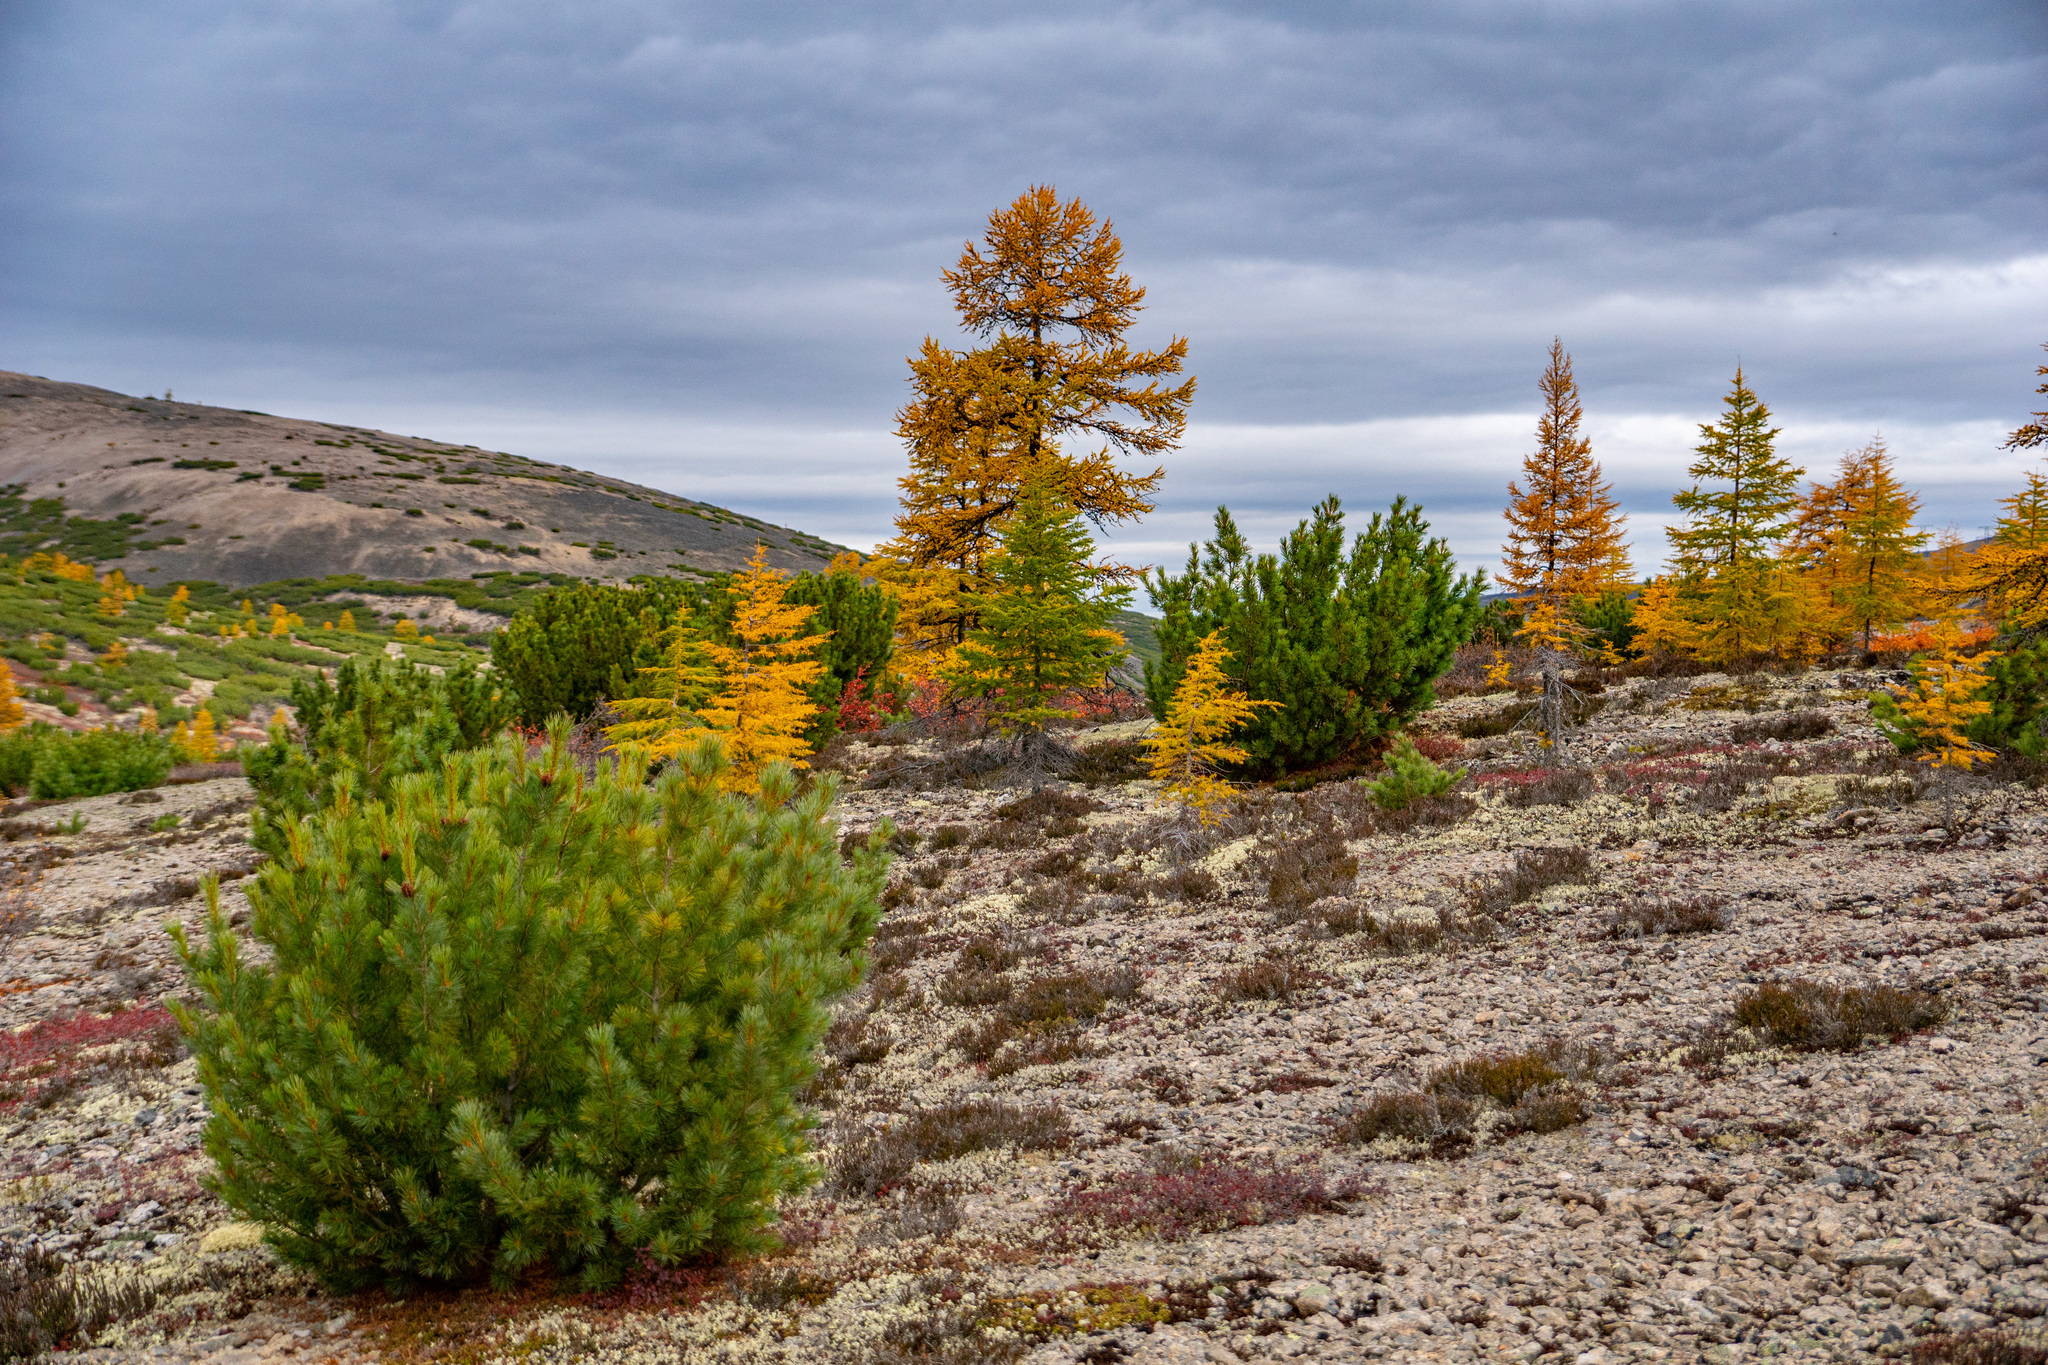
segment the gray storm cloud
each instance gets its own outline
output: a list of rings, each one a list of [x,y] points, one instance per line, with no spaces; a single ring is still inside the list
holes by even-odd
[[[1188,334],[1202,391],[1158,516],[1115,537],[1131,557],[1172,557],[1221,501],[1271,535],[1332,489],[1363,511],[1402,491],[1425,502],[1472,563],[1493,558],[1502,488],[1528,444],[1543,348],[1554,333],[1574,352],[1596,440],[1651,553],[1699,421],[1710,419],[1739,357],[1802,457],[1819,463],[1881,428],[1927,496],[1929,520],[1977,527],[2021,465],[1993,447],[2027,407],[2048,290],[2048,72],[2042,12],[2033,4],[1080,5],[191,3],[154,8],[74,1],[14,6],[0,36],[0,368],[382,425],[606,468],[858,544],[886,534],[900,458],[889,433],[907,351],[952,323],[938,275],[993,207],[1046,180],[1115,219],[1149,301],[1145,337]]]

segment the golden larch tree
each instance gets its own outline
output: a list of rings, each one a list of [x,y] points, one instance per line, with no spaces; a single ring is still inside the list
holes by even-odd
[[[1222,643],[1220,632],[1212,632],[1199,643],[1174,691],[1167,715],[1145,739],[1151,774],[1177,800],[1183,812],[1192,811],[1204,828],[1216,822],[1218,809],[1232,793],[1230,784],[1217,775],[1221,766],[1246,762],[1246,751],[1227,742],[1227,737],[1255,715],[1259,707],[1279,707],[1277,702],[1249,699],[1233,687],[1221,666],[1232,654]]]
[[[1867,651],[1876,630],[1895,625],[1913,616],[1923,595],[1924,562],[1919,552],[1932,537],[1911,528],[1920,500],[1899,483],[1888,448],[1880,437],[1842,456],[1836,479],[1829,483],[1813,483],[1797,509],[1785,553],[1815,590],[1809,616],[1833,616],[1842,629],[1860,632]]]
[[[1853,451],[1844,454],[1835,480],[1810,482],[1794,511],[1791,526],[1783,547],[1783,557],[1833,595],[1848,572],[1842,554],[1844,546],[1843,526],[1860,493],[1860,483],[1866,472]]]
[[[1961,654],[1962,638],[1953,619],[1945,617],[1938,628],[1936,649],[1912,661],[1913,691],[1898,695],[1897,708],[1912,720],[1923,739],[1933,746],[1920,755],[1921,761],[1941,767],[1969,768],[1996,755],[1974,742],[1964,733],[1969,722],[1991,711],[1991,701],[1976,697],[1988,680],[1987,664],[1999,654],[1986,650],[1968,658]]]
[[[210,710],[201,707],[196,713],[191,723],[177,722],[171,737],[172,747],[182,761],[190,763],[213,762],[219,755],[219,745],[214,718]]]
[[[180,584],[165,606],[165,623],[182,628],[186,623],[189,609],[190,594],[188,585]]]
[[[2023,424],[2009,435],[2001,448],[2012,449],[2037,448],[2048,444],[2048,409],[2031,413],[2033,421]],[[2048,378],[2037,386],[2036,394],[2048,394]],[[2040,376],[2048,376],[2048,365],[2038,366],[2036,373]],[[2048,351],[2048,344],[2044,344],[2043,349]]]
[[[1994,537],[2000,543],[2022,549],[2033,549],[2048,545],[2048,476],[2039,470],[2027,472],[2025,486],[2018,492],[1998,501],[2006,513],[1997,519]]]
[[[2026,629],[2048,622],[2048,480],[2039,471],[2029,473],[2025,488],[2000,502],[2007,514],[1999,518],[1993,541],[1946,584],[1943,595],[1958,602],[1981,596],[1987,611],[2002,615],[2007,629]],[[2009,435],[2002,448],[2033,448],[2048,444],[2048,412],[2035,412],[2035,421],[2021,426]],[[2048,393],[2048,383],[2043,383],[2036,392]],[[2036,371],[2048,376],[2048,365]]]
[[[10,667],[4,660],[0,660],[0,732],[4,732],[20,725],[25,720],[25,710],[19,699],[19,693]]]
[[[937,668],[917,656],[955,649],[976,623],[968,598],[989,591],[984,566],[1029,484],[1040,483],[1098,528],[1146,514],[1164,471],[1126,472],[1121,459],[1152,460],[1179,444],[1195,380],[1170,381],[1182,371],[1188,343],[1177,336],[1159,350],[1133,350],[1125,340],[1146,295],[1121,268],[1122,245],[1113,228],[1077,199],[1062,203],[1051,186],[1034,186],[991,217],[981,245],[967,243],[956,268],[943,273],[962,326],[983,344],[957,351],[928,338],[910,363],[912,398],[897,414],[898,432],[910,451],[895,539],[880,548],[882,579],[899,594],[900,667],[927,675]],[[1077,442],[1097,447],[1079,454],[1066,447]]]
[[[1861,476],[1856,481],[1854,498],[1844,519],[1842,561],[1848,573],[1834,599],[1852,622],[1860,626],[1865,650],[1869,650],[1875,628],[1893,626],[1910,618],[1920,605],[1920,551],[1931,538],[1929,533],[1912,529],[1920,500],[1897,480],[1889,451],[1881,439],[1875,439],[1856,454]]]
[[[656,756],[672,756],[709,739],[721,744],[727,764],[720,786],[729,791],[757,793],[762,769],[777,761],[801,768],[812,747],[804,735],[817,710],[806,690],[823,674],[824,664],[812,657],[826,635],[800,635],[816,607],[784,601],[790,576],[767,565],[765,545],[759,542],[747,566],[731,583],[734,605],[731,645],[698,639],[685,628],[672,648],[668,666],[648,671],[673,674],[674,685],[668,696],[620,699],[613,704],[630,720],[606,730],[611,739],[647,743]],[[694,692],[709,683],[707,698],[693,708],[687,704]]]
[[[1570,357],[1554,338],[1541,385],[1545,405],[1537,426],[1537,448],[1523,460],[1524,483],[1508,484],[1507,537],[1500,578],[1529,608],[1548,603],[1545,619],[1562,623],[1572,603],[1593,598],[1629,581],[1631,569],[1624,539],[1625,520],[1593,454],[1590,440],[1579,434],[1583,415]]]

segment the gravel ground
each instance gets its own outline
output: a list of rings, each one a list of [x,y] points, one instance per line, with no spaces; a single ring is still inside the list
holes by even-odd
[[[920,836],[900,857],[869,983],[844,1004],[815,1093],[825,1180],[782,1212],[788,1252],[767,1262],[653,1277],[611,1296],[460,1294],[332,1299],[273,1262],[253,1229],[203,1191],[205,1102],[155,1003],[183,986],[160,926],[199,918],[191,877],[252,867],[239,778],[4,812],[0,854],[36,879],[14,901],[27,925],[0,942],[0,1021],[42,1048],[7,1081],[0,1239],[81,1259],[108,1286],[147,1286],[155,1303],[101,1334],[94,1359],[566,1359],[1078,1361],[1866,1359],[1983,1328],[2026,1334],[2048,1311],[2048,1018],[2047,797],[1977,777],[1937,787],[1888,773],[1863,696],[1879,679],[1830,671],[1741,689],[1718,677],[1618,684],[1572,745],[1592,776],[1548,802],[1518,734],[1458,740],[1516,703],[1508,695],[1443,702],[1417,726],[1473,767],[1478,798],[1449,822],[1394,829],[1341,787],[1249,800],[1226,829],[1190,847],[1147,783],[1054,788],[1019,810],[1020,791],[854,789],[838,808],[851,834],[889,823]],[[1942,1017],[1837,1050],[1800,1050],[1730,1027],[1731,1012],[1765,982],[1925,991]],[[1465,1129],[1361,1133],[1359,1117],[1390,1096],[1444,1095],[1457,1063],[1524,1054],[1542,1059],[1556,1124],[1484,1100]],[[845,766],[870,774],[944,754],[916,746],[852,749]],[[1512,874],[1539,865],[1562,880],[1515,900]],[[1658,916],[1689,909],[1696,932],[1655,932]]]

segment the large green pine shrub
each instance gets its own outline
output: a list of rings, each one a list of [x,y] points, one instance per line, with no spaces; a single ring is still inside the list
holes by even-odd
[[[769,769],[758,800],[719,793],[714,748],[668,766],[651,786],[634,755],[585,777],[566,749],[567,721],[558,719],[537,756],[515,735],[395,780],[388,802],[360,799],[354,773],[339,776],[329,808],[289,826],[287,847],[252,883],[250,933],[275,953],[267,964],[249,960],[210,889],[205,941],[176,936],[200,1004],[179,1011],[213,1109],[205,1139],[223,1199],[263,1225],[281,1256],[334,1286],[511,1279],[541,1269],[594,1287],[613,1282],[643,1252],[659,1264],[762,1246],[773,1200],[812,1178],[795,1091],[810,1078],[830,999],[857,983],[886,866],[879,838],[844,865],[834,844],[829,778],[799,796],[787,769]]]
[[[1232,739],[1248,751],[1247,769],[1271,777],[1350,757],[1433,703],[1433,681],[1446,671],[1480,619],[1483,574],[1458,575],[1447,542],[1430,537],[1420,509],[1399,498],[1345,549],[1342,506],[1332,495],[1283,540],[1280,554],[1253,555],[1226,509],[1217,509],[1215,538],[1191,556],[1181,576],[1156,569],[1146,583],[1163,618],[1157,630],[1163,659],[1146,669],[1148,697],[1155,715],[1163,717],[1189,658],[1207,633],[1218,630],[1232,654],[1225,671],[1249,697],[1281,704],[1260,714]]]

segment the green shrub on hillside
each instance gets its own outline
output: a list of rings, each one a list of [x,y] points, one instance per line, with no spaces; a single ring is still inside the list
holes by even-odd
[[[1218,630],[1231,654],[1224,671],[1251,699],[1276,702],[1231,738],[1249,753],[1248,769],[1270,777],[1346,758],[1433,703],[1433,681],[1447,670],[1480,618],[1481,574],[1456,575],[1453,554],[1441,538],[1425,539],[1429,524],[1402,498],[1372,520],[1345,555],[1343,513],[1332,496],[1282,542],[1281,553],[1253,556],[1226,509],[1216,512],[1216,535],[1178,577],[1155,569],[1147,584],[1163,618],[1157,629],[1163,660],[1146,668],[1147,690],[1155,715],[1164,716],[1188,659],[1208,633]]]
[[[812,1180],[795,1093],[810,1078],[830,999],[857,983],[885,868],[879,839],[844,865],[834,844],[829,778],[799,798],[787,769],[770,769],[758,800],[719,793],[716,750],[697,751],[649,784],[640,765],[602,763],[588,781],[566,750],[567,722],[558,720],[537,757],[514,735],[391,783],[389,801],[342,800],[302,822],[250,888],[251,934],[274,950],[273,962],[250,962],[210,888],[206,942],[177,941],[202,1006],[180,1012],[214,1113],[205,1136],[224,1200],[265,1227],[280,1255],[335,1287],[512,1278],[540,1267],[596,1287],[613,1282],[643,1253],[659,1265],[761,1247],[774,1199]]]
[[[37,799],[67,799],[142,789],[160,784],[176,762],[168,742],[159,735],[110,730],[73,733],[40,723],[0,735],[0,783],[10,795],[26,794]]]
[[[811,690],[812,701],[820,707],[819,722],[829,733],[812,735],[813,743],[823,743],[836,726],[837,704],[847,686],[864,677],[870,686],[881,679],[893,656],[893,637],[898,611],[897,600],[878,584],[864,583],[857,574],[848,573],[798,574],[784,593],[784,602],[816,606],[805,633],[827,635],[816,656],[827,670]]]

